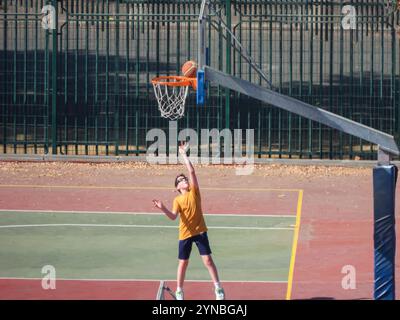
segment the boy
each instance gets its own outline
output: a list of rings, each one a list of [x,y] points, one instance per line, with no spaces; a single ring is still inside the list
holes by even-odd
[[[193,241],[197,246],[204,264],[208,270],[215,286],[215,294],[217,300],[224,300],[225,296],[224,291],[220,284],[217,269],[211,256],[211,251],[207,235],[207,228],[204,219],[201,207],[201,201],[198,183],[193,166],[188,158],[186,152],[184,143],[179,146],[179,152],[182,156],[185,164],[189,172],[190,180],[190,185],[187,177],[183,174],[178,175],[175,180],[175,186],[180,195],[174,199],[172,212],[170,211],[158,200],[153,200],[154,205],[165,213],[167,217],[174,221],[180,213],[179,236],[179,260],[177,274],[177,285],[176,296],[177,300],[184,300],[183,286],[186,270],[188,265]]]

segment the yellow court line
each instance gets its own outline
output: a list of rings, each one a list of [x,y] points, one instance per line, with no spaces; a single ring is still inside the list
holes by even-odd
[[[174,189],[173,187],[161,186],[148,187],[144,186],[137,187],[133,186],[129,187],[130,186],[91,186],[59,185],[28,185],[4,184],[0,184],[0,188],[54,188],[77,189],[100,189],[108,190],[106,189],[125,190],[170,190]],[[299,192],[302,190],[296,189],[290,189],[256,188],[226,188],[206,187],[202,187],[201,190],[220,191],[238,191],[259,192],[263,191],[280,192]]]
[[[299,233],[300,228],[301,214],[302,205],[303,197],[303,190],[299,190],[297,206],[296,223],[294,231],[294,236],[293,240],[291,257],[290,264],[288,280],[288,284],[286,296],[286,300],[290,300],[291,298],[293,281],[294,271],[295,262],[297,249]]]

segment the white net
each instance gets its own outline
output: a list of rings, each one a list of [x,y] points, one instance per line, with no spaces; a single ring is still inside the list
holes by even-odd
[[[400,9],[400,1],[398,0],[386,0],[384,1],[384,5],[385,15],[387,16],[391,15]]]
[[[161,113],[161,117],[167,118],[171,120],[175,120],[183,117],[185,109],[185,103],[188,92],[189,86],[187,85],[171,86],[166,84],[166,80],[168,83],[175,82],[181,82],[181,80],[177,78],[171,78],[162,81],[164,82],[153,82],[153,85],[156,98],[158,102],[158,107]]]

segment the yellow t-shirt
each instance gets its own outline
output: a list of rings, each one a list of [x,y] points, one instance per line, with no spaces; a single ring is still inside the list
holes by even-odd
[[[201,206],[201,200],[200,193],[199,189],[190,184],[190,190],[186,193],[184,195],[180,195],[175,198],[173,204],[173,212],[179,213],[180,217],[179,230],[179,240],[183,240],[207,231],[207,228],[204,219]]]

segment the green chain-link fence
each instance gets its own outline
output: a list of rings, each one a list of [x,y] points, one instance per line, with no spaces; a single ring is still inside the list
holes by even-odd
[[[67,1],[13,0],[0,0],[0,140],[2,153],[46,153],[92,155],[138,155],[146,152],[146,133],[153,128],[168,129],[168,121],[160,117],[150,80],[155,76],[178,74],[184,61],[197,58],[197,23],[200,1],[71,0]],[[385,3],[381,1],[244,1],[221,0],[213,2],[217,14],[230,25],[234,34],[266,73],[276,90],[399,137],[399,109],[400,43],[396,28],[399,17],[397,13],[388,15]],[[258,157],[355,158],[371,159],[376,156],[372,145],[300,117],[262,104],[256,100],[228,91],[221,87],[209,87],[206,107],[197,107],[193,91],[188,98],[186,116],[178,122],[178,128],[192,127],[199,132],[203,128],[255,128],[255,152]],[[210,16],[207,33],[210,66],[253,82],[266,85],[232,46],[219,20]],[[46,5],[53,5],[57,12],[57,30],[43,29],[41,9]],[[345,29],[342,24],[348,13],[342,11],[347,4],[354,9],[356,23]]]

